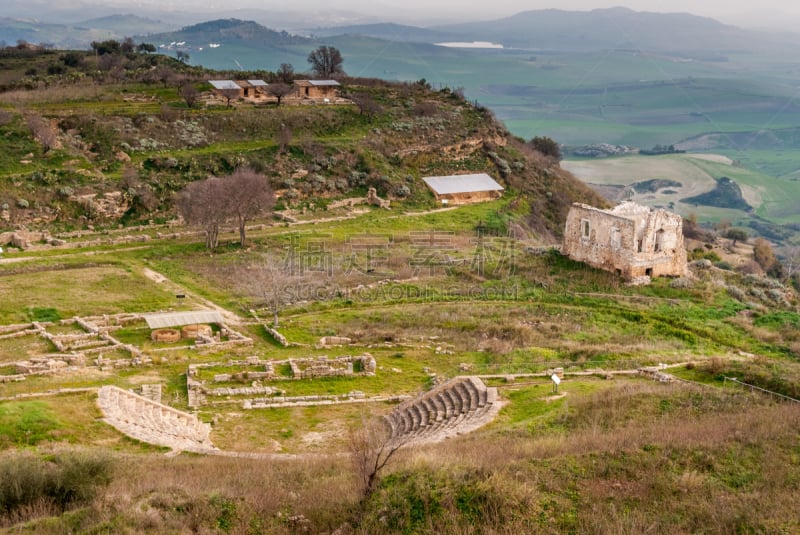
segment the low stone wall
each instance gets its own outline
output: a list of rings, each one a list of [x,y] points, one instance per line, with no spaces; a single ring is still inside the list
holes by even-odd
[[[276,396],[265,398],[247,399],[242,402],[242,408],[246,410],[256,409],[313,406],[381,402],[403,402],[409,400],[410,396],[374,396],[368,397],[362,392],[358,391],[354,391],[346,394],[338,395],[282,396]]]
[[[265,329],[280,345],[284,347],[288,347],[289,343],[285,336],[276,330],[266,325],[263,325]]]
[[[319,344],[320,347],[333,347],[337,346],[348,345],[352,343],[352,339],[348,337],[336,336],[325,336],[320,339]]]

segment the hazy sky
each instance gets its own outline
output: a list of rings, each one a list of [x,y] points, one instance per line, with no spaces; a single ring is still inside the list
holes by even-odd
[[[304,6],[310,6],[316,9],[327,7],[335,9],[361,9],[373,13],[380,13],[382,6],[392,11],[403,11],[423,16],[424,12],[439,15],[447,13],[459,18],[468,13],[479,13],[483,16],[487,15],[504,16],[525,10],[555,8],[566,10],[586,10],[622,6],[641,11],[668,12],[688,12],[701,15],[718,16],[752,12],[756,10],[800,14],[800,2],[785,0],[746,0],[737,2],[729,0],[624,0],[616,1],[576,0],[496,0],[489,2],[465,2],[461,0],[379,0],[375,2],[365,2],[357,0],[340,0],[332,2],[321,0],[306,0],[300,3],[288,3],[282,0],[212,0],[200,2],[193,0],[138,0],[142,3],[166,5],[165,4],[188,6],[240,7],[273,8],[281,11],[302,10]],[[138,2],[134,0],[127,5],[134,5]]]
[[[0,17],[7,11],[25,12],[26,16],[46,20],[48,12],[82,6],[93,5],[124,12],[180,11],[202,17],[206,13],[238,15],[235,10],[251,8],[278,13],[302,13],[310,10],[315,12],[314,20],[323,21],[323,25],[334,25],[338,22],[350,23],[354,21],[352,16],[340,18],[333,14],[327,18],[326,12],[347,11],[365,19],[404,22],[422,26],[447,22],[458,22],[466,20],[487,20],[509,16],[521,11],[552,8],[584,11],[594,9],[621,6],[640,11],[665,12],[686,12],[715,18],[723,22],[744,26],[778,27],[794,32],[800,27],[800,3],[795,0],[596,0],[498,0],[477,2],[460,0],[306,0],[300,2],[288,2],[284,0],[0,0]]]
[[[703,15],[726,15],[750,11],[755,9],[800,13],[800,2],[784,0],[767,0],[763,1],[747,0],[738,2],[727,0],[645,0],[613,1],[579,0],[536,0],[532,1],[514,0],[495,0],[491,2],[467,3],[457,0],[440,0],[436,2],[421,0],[383,0],[381,4],[398,8],[407,7],[426,10],[430,8],[441,10],[449,9],[456,13],[466,11],[482,11],[486,13],[513,13],[526,10],[554,8],[566,10],[587,10],[620,6],[626,7],[639,11],[670,12],[687,12]]]

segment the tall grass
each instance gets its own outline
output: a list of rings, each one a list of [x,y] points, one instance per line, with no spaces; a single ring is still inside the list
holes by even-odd
[[[250,534],[263,533],[504,533],[669,533],[796,532],[796,493],[800,470],[796,457],[800,409],[792,404],[771,404],[768,398],[721,391],[658,385],[644,381],[598,391],[569,405],[561,428],[535,431],[489,428],[442,444],[400,451],[375,491],[362,503],[356,478],[345,456],[261,460],[217,457],[134,455],[116,458],[114,478],[101,494],[98,484],[79,487],[70,494],[36,494],[3,520],[7,523],[37,515],[58,514],[63,503],[89,505],[84,514],[66,514],[27,526],[34,533],[92,532],[137,533],[172,533],[181,532]],[[14,471],[4,457],[2,481],[25,483],[11,488],[41,488],[40,479],[51,472],[66,474],[65,480],[107,481],[89,464],[78,462],[74,471],[65,463],[17,453]],[[66,496],[61,503],[49,496]]]
[[[114,466],[111,456],[106,453],[92,450],[75,449],[62,451],[50,456],[44,457],[29,453],[7,453],[0,457],[0,525],[13,523],[34,516],[49,514],[57,514],[70,508],[89,504],[97,497],[101,489],[110,483]]]

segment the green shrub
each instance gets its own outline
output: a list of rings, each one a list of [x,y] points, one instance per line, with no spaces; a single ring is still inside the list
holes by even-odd
[[[62,319],[56,309],[47,307],[34,307],[29,309],[28,313],[31,321],[42,322],[56,322]]]
[[[0,517],[12,516],[31,506],[46,506],[59,511],[64,511],[71,507],[88,504],[96,496],[99,489],[110,484],[113,467],[112,458],[101,452],[85,450],[72,450],[56,454],[47,460],[29,453],[9,453],[0,458]]]
[[[771,328],[776,330],[782,328],[793,328],[800,329],[800,313],[783,311],[761,315],[754,320],[754,325],[761,327]]]

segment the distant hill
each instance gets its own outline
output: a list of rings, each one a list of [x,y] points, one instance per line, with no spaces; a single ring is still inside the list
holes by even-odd
[[[36,29],[32,23],[6,17],[0,17],[0,39],[8,44],[14,44],[18,40],[22,39],[30,42],[35,40],[37,36]]]
[[[128,36],[149,34],[155,32],[163,32],[175,28],[174,25],[129,14],[127,15],[115,15],[87,20],[69,24],[47,23],[35,20],[28,20],[0,17],[0,41],[4,41],[9,45],[16,44],[20,39],[34,44],[47,43],[61,49],[86,49],[93,40],[120,39]]]
[[[5,114],[0,131],[0,204],[15,207],[12,224],[76,222],[82,213],[76,196],[62,212],[66,197],[87,194],[126,195],[119,185],[129,162],[138,171],[132,185],[141,195],[128,211],[103,208],[97,218],[125,224],[174,215],[174,193],[189,181],[226,174],[243,165],[266,172],[285,205],[362,196],[373,186],[381,196],[426,209],[437,205],[420,177],[485,171],[521,198],[510,209],[523,226],[540,237],[560,235],[571,202],[604,203],[595,193],[556,163],[541,156],[505,128],[488,110],[474,105],[448,87],[438,91],[424,83],[393,83],[342,77],[343,92],[376,103],[370,116],[348,101],[316,106],[236,101],[229,106],[213,94],[205,79],[219,77],[222,73],[199,69],[158,54],[119,54],[115,62],[122,67],[113,76],[99,67],[106,63],[87,50],[67,66],[57,51],[10,50],[2,57],[9,86],[25,92],[43,118],[41,130],[46,137],[32,135],[27,116],[15,108]],[[50,101],[27,82],[33,71],[47,74],[53,84],[81,77],[88,81],[63,94],[63,100]],[[172,79],[191,80],[201,96],[190,110],[176,83],[163,85],[158,75],[167,71]],[[92,100],[84,107],[73,104],[88,93]],[[232,27],[223,22],[213,24],[221,30]],[[291,139],[281,137],[287,129]]]
[[[170,31],[176,29],[178,25],[163,22],[132,14],[117,14],[91,19],[73,24],[74,28],[99,28],[114,32],[119,36],[128,36]]]
[[[186,42],[188,46],[202,46],[208,43],[236,44],[245,45],[253,48],[270,47],[313,43],[310,39],[288,33],[284,31],[276,31],[265,27],[253,21],[245,21],[237,19],[218,19],[185,27],[180,30],[149,35],[148,40],[153,43],[164,42],[168,43],[173,41]]]
[[[639,12],[624,8],[609,8],[583,12],[552,9],[527,11],[506,18],[484,22],[437,26],[430,29],[460,36],[465,39],[499,42],[507,46],[522,48],[563,50],[636,49],[652,51],[690,52],[708,55],[714,53],[752,48],[757,40],[765,39],[762,34],[723,24],[713,19],[684,13],[657,13]]]
[[[455,36],[448,32],[392,23],[378,23],[318,28],[309,31],[316,37],[327,37],[341,35],[357,35],[392,41],[427,43],[431,43],[448,40],[452,40]]]

